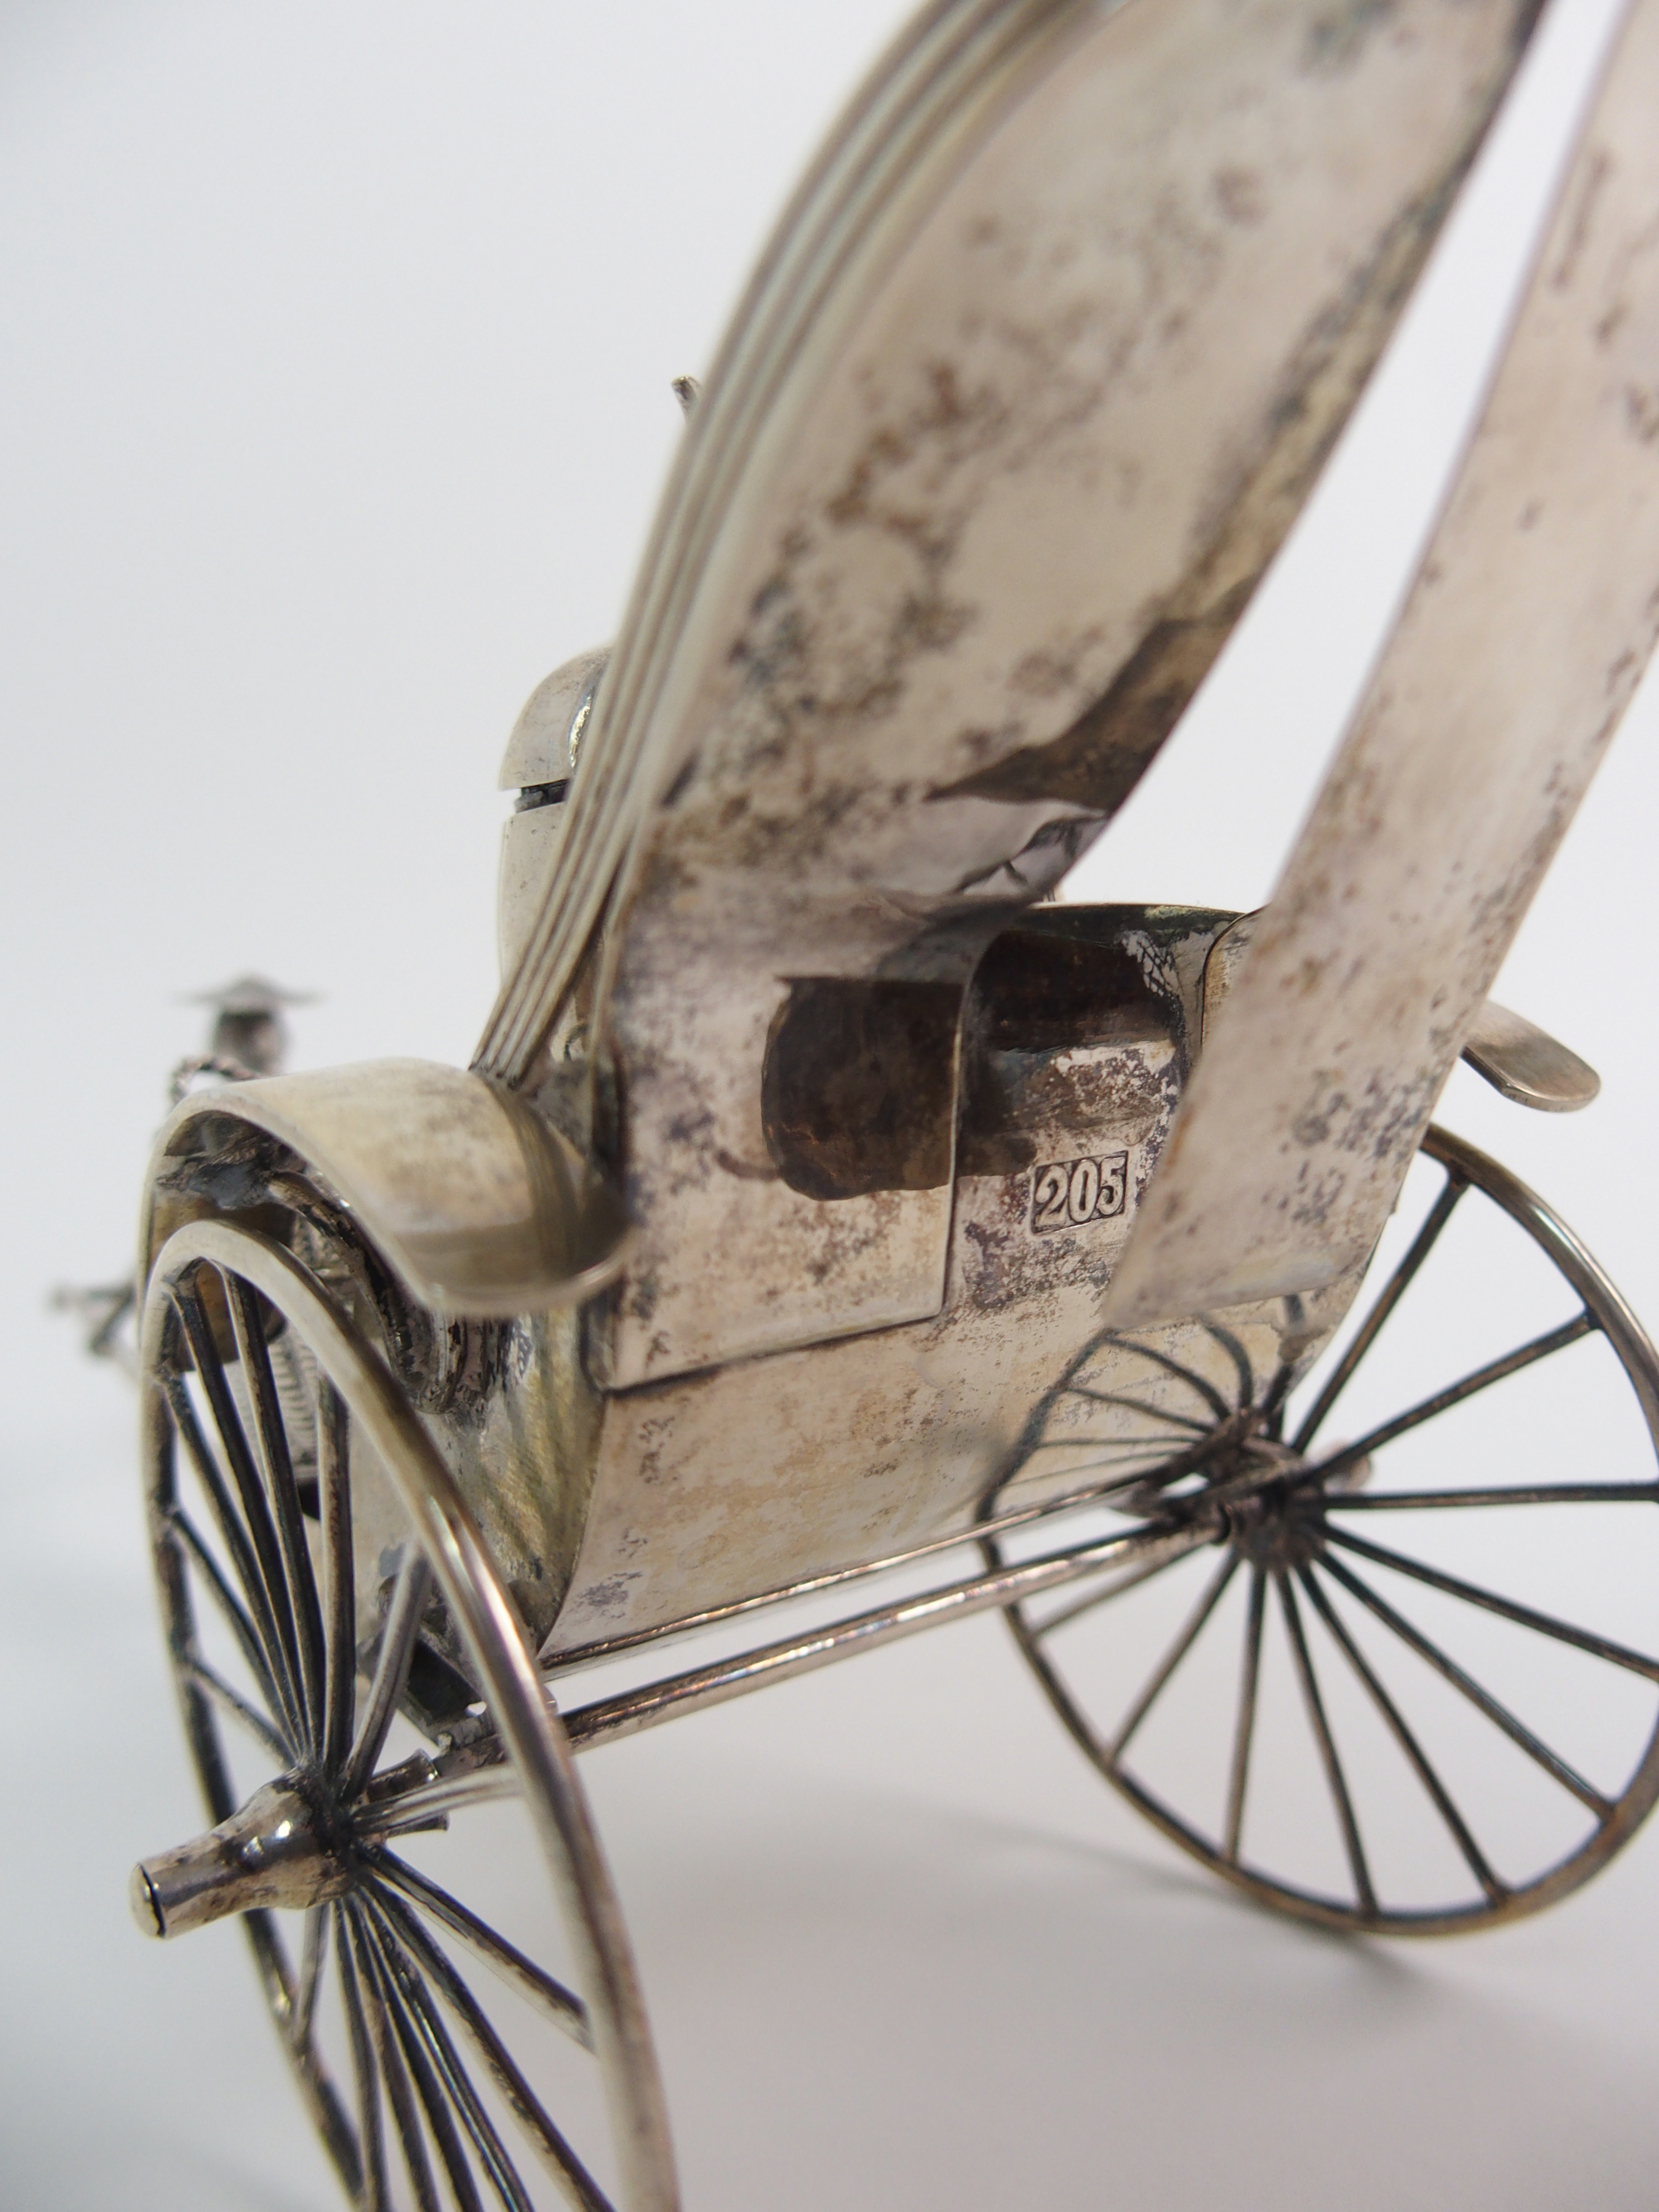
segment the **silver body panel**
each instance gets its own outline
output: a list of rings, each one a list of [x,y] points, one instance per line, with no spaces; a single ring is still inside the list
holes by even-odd
[[[1400,621],[1271,902],[1188,1097],[1162,1179],[1109,1305],[1123,1326],[1326,1283],[1369,1252],[1527,907],[1646,666],[1659,623],[1659,15],[1638,12],[1622,40],[1465,461]]]

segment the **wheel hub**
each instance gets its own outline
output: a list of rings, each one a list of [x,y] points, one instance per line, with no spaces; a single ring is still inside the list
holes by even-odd
[[[1300,1453],[1254,1428],[1231,1445],[1224,1460],[1210,1472],[1212,1492],[1218,1492],[1227,1536],[1244,1559],[1270,1572],[1293,1571],[1320,1556],[1326,1545],[1320,1503],[1327,1491],[1347,1491],[1363,1486],[1371,1473],[1369,1457],[1345,1466],[1328,1479]]]
[[[293,1775],[263,1787],[233,1816],[199,1838],[138,1864],[131,1879],[130,1900],[135,1918],[145,1935],[170,1938],[229,1915],[259,1908],[305,1909],[346,1893],[355,1879],[347,1855],[325,1834],[326,1823]]]
[[[1270,1489],[1254,1492],[1226,1506],[1228,1532],[1237,1551],[1250,1563],[1274,1573],[1296,1569],[1317,1557],[1325,1547],[1322,1517],[1309,1508],[1320,1493],[1316,1490],[1277,1480]]]

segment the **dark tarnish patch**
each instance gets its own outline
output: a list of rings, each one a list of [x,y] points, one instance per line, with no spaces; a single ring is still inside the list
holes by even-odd
[[[928,457],[934,477],[947,482],[969,457],[995,447],[1006,432],[1007,405],[991,388],[964,394],[953,368],[937,362],[927,372],[927,397],[902,424],[876,429],[823,507],[823,520],[835,538],[853,531],[872,530],[904,547],[915,563],[914,580],[892,605],[878,636],[833,672],[825,628],[834,630],[836,608],[810,609],[802,598],[802,583],[818,550],[817,528],[797,525],[782,539],[776,568],[751,600],[748,622],[728,657],[743,672],[744,690],[763,706],[764,726],[749,743],[739,766],[744,774],[783,757],[803,720],[870,722],[891,713],[902,695],[909,665],[921,656],[948,652],[974,621],[975,609],[947,597],[943,582],[955,558],[965,515],[932,495],[902,497],[891,489],[896,474]]]
[[[1139,641],[1103,694],[1057,738],[1024,748],[929,795],[940,800],[969,796],[1019,805],[1054,799],[1109,818],[1133,790],[1213,664],[1293,522],[1385,345],[1479,143],[1492,107],[1483,100],[1464,143],[1437,179],[1397,216],[1342,298],[1318,318],[1297,349],[1262,451],[1231,498],[1187,577],[1152,611]],[[1528,6],[1516,32],[1522,38],[1537,9]],[[1507,65],[1494,75],[1493,92],[1507,81]]]
[[[1356,1101],[1325,1075],[1319,1078],[1308,1105],[1291,1124],[1290,1135],[1296,1145],[1310,1152],[1324,1149],[1355,1157],[1368,1153],[1379,1163],[1413,1155],[1437,1093],[1440,1070],[1438,1058],[1429,1066],[1394,1084],[1385,1085],[1373,1076],[1366,1081],[1363,1097]],[[1322,1215],[1304,1217],[1318,1224],[1324,1218]]]
[[[1059,800],[1087,807],[1097,818],[1109,818],[1127,799],[1221,650],[1257,580],[1254,576],[1236,586],[1196,618],[1169,617],[1155,622],[1103,695],[1059,737],[1040,746],[1022,747],[1003,760],[929,795],[940,799],[970,796],[1014,803]]]
[[[617,1616],[625,1612],[632,1585],[641,1578],[638,1571],[621,1571],[592,1585],[583,1594],[582,1601],[585,1609],[603,1616]]]
[[[939,473],[947,476],[971,454],[994,447],[1006,434],[1010,418],[1006,403],[989,386],[965,395],[954,366],[936,361],[927,370],[928,398],[900,428],[886,425],[877,430],[853,464],[842,487],[826,503],[825,514],[836,527],[872,523],[913,544],[928,563],[946,562],[952,551],[955,531],[947,524],[878,498],[878,489],[926,450],[933,452]]]
[[[929,1190],[950,1181],[956,1091],[956,1046],[963,992],[954,984],[881,978],[792,978],[789,994],[775,1017],[769,1036],[762,1083],[763,1123],[773,1170],[792,1189],[818,1200],[838,1200],[887,1190]]]
[[[1030,929],[1013,929],[998,938],[981,962],[968,1009],[957,1172],[974,1176],[1014,1175],[1030,1166],[1060,1132],[1089,1151],[1088,1133],[1109,1133],[1113,1145],[1146,1146],[1174,1103],[1164,1073],[1178,1085],[1181,1028],[1180,1002],[1160,973],[1153,949],[1115,940],[1097,943]],[[1176,1060],[1154,1072],[1139,1048],[1146,1043],[1176,1047]]]
[[[1304,50],[1303,66],[1310,73],[1322,76],[1340,76],[1359,61],[1368,43],[1396,14],[1396,0],[1346,0],[1346,4],[1334,7],[1310,25]]]
[[[1289,1210],[1292,1221],[1300,1228],[1318,1232],[1328,1229],[1330,1218],[1347,1184],[1346,1172],[1340,1168],[1329,1168],[1315,1174],[1307,1162],[1303,1163]]]

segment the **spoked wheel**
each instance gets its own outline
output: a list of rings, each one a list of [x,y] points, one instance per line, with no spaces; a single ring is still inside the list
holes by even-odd
[[[1062,1388],[1060,1416],[1086,1404],[1103,1429],[1103,1470],[1139,1468],[1126,1512],[1208,1521],[1216,1540],[1176,1564],[1009,1611],[1015,1638],[1069,1731],[1108,1779],[1176,1842],[1264,1903],[1329,1926],[1430,1934],[1489,1924],[1539,1909],[1578,1886],[1627,1841],[1659,1794],[1659,1359],[1601,1269],[1547,1205],[1474,1146],[1433,1130],[1350,1323],[1288,1399],[1284,1374],[1254,1374],[1245,1346],[1223,1328],[1189,1333],[1176,1357],[1153,1335],[1104,1338]]]
[[[134,1909],[149,1933],[168,1936],[240,1911],[269,2007],[319,2131],[350,2198],[362,2208],[574,2205],[669,2212],[678,2201],[661,2092],[623,1922],[565,1742],[510,1599],[436,1449],[376,1351],[310,1268],[273,1241],[221,1221],[179,1230],[158,1260],[144,1321],[143,1371],[151,1525],[167,1638],[189,1741],[215,1829],[135,1873]]]

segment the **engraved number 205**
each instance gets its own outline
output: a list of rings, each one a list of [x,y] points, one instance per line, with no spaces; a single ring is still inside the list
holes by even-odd
[[[1122,1212],[1126,1194],[1127,1153],[1043,1164],[1036,1170],[1033,1186],[1032,1229],[1042,1234],[1114,1216]]]

